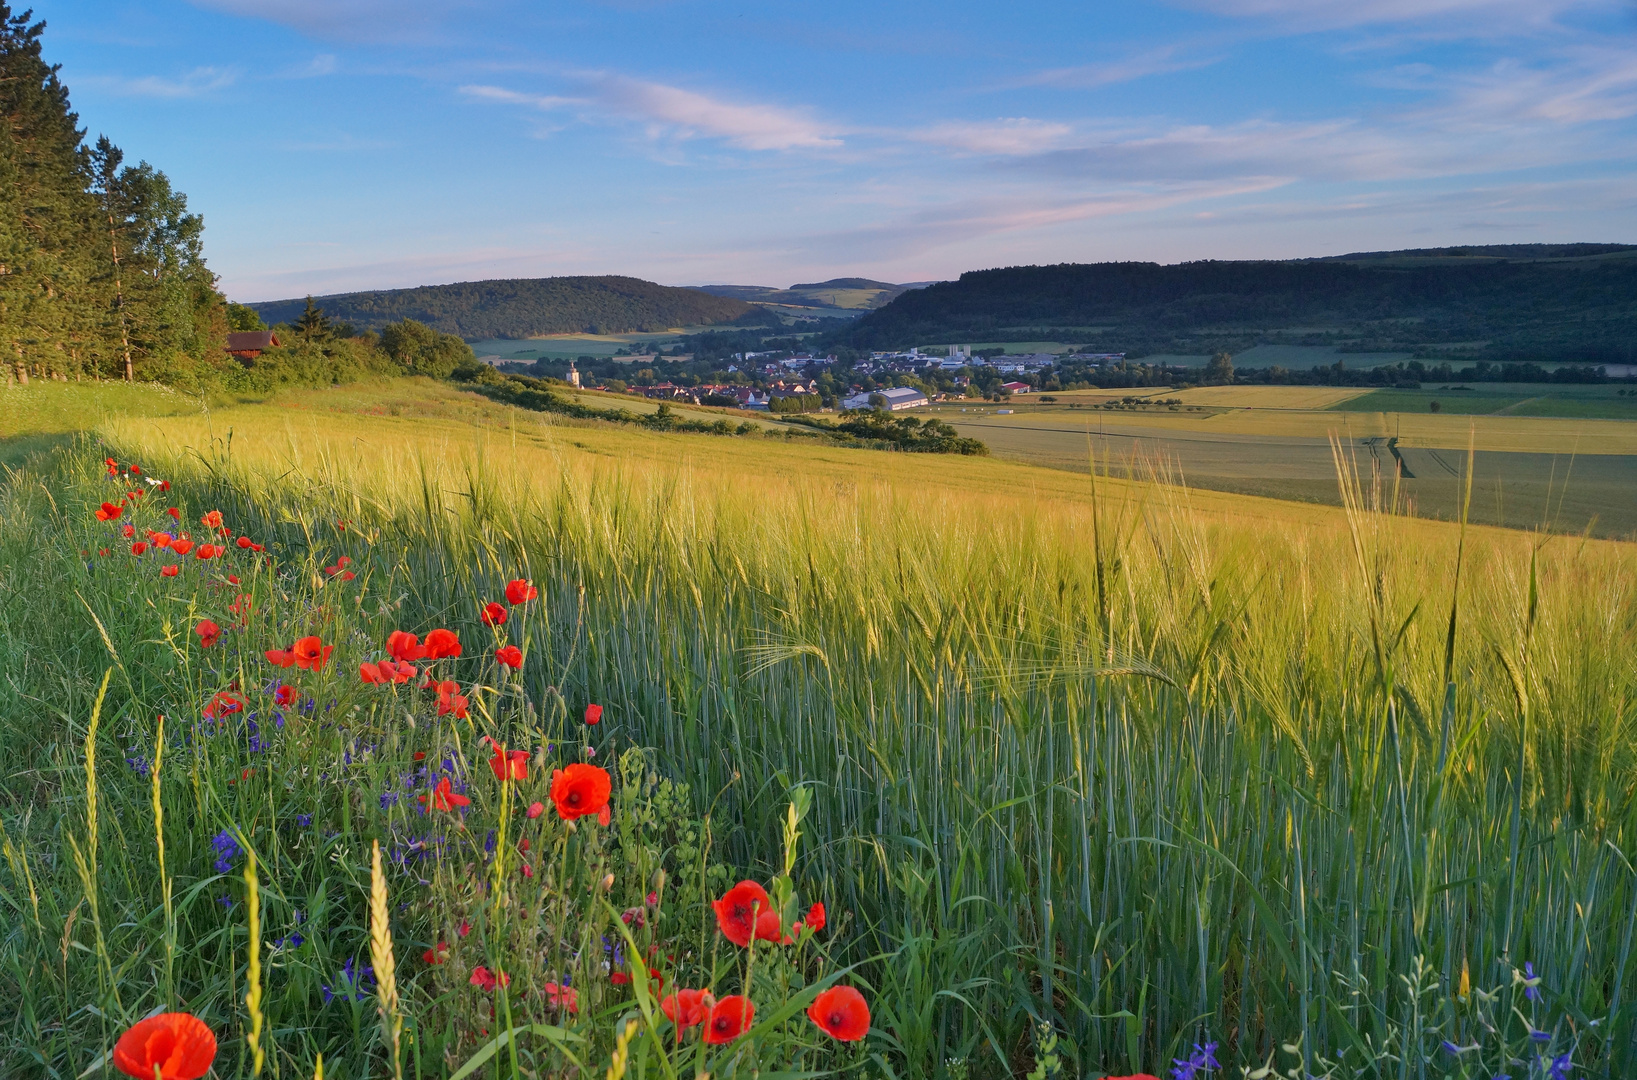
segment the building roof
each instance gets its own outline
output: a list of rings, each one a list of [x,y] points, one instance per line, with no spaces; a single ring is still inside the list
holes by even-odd
[[[909,387],[901,387],[876,391],[890,403],[904,402],[916,398],[925,399],[925,395],[919,390]]]
[[[250,352],[258,352],[281,344],[272,331],[250,331],[248,332],[232,332],[227,335],[226,351],[231,353]]]

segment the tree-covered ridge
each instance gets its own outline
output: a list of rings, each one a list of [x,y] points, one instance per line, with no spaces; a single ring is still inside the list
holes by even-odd
[[[683,326],[727,323],[753,312],[752,306],[736,299],[713,296],[696,290],[663,286],[636,278],[609,275],[493,280],[332,295],[317,298],[327,313],[363,329],[378,329],[390,322],[411,318],[439,331],[467,338],[521,338],[558,333],[621,333],[662,331]],[[250,305],[270,324],[294,320],[303,308],[304,300],[280,300]]]
[[[201,254],[202,222],[164,175],[146,162],[125,166],[123,152],[105,137],[88,146],[57,67],[44,61],[41,40],[45,24],[0,2],[0,208],[0,355],[9,377],[106,376],[165,380],[214,356],[226,327],[222,302]]]
[[[872,350],[963,340],[1082,340],[1098,351],[1211,353],[1270,342],[1334,345],[1372,350],[1456,349],[1470,358],[1605,363],[1632,362],[1632,341],[1637,338],[1637,251],[1602,249],[1579,257],[1511,259],[1451,257],[1448,248],[1421,259],[1410,253],[1387,253],[1392,259],[1309,260],[1284,262],[1212,261],[1167,265],[1139,262],[1016,267],[970,272],[956,280],[909,292],[833,336],[834,342]]]

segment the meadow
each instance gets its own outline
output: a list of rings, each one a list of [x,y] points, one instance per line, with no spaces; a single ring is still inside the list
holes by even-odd
[[[659,433],[518,412],[418,381],[170,416],[117,418],[6,473],[0,499],[0,721],[11,760],[5,793],[0,1070],[9,1075],[94,1075],[121,1028],[160,1006],[187,1006],[218,1032],[220,1073],[307,1076],[322,1052],[325,1076],[590,1074],[928,1077],[1236,1075],[1499,1078],[1629,1075],[1637,1060],[1628,968],[1636,913],[1633,731],[1637,677],[1637,549],[1629,544],[1419,520],[1397,512],[1391,487],[1343,452],[1342,509],[1188,490],[1159,458],[1134,477],[797,444]],[[783,920],[822,901],[829,926],[740,949],[724,940],[708,903],[741,877],[767,883]],[[465,643],[429,692],[362,681],[394,631],[438,628]],[[615,771],[610,827],[518,814],[571,762]],[[667,1020],[654,998],[681,985],[748,993],[756,1021],[718,1044]],[[212,510],[252,542],[166,577],[119,525],[210,535]],[[842,1040],[800,1014],[829,985],[856,985],[869,1005],[868,1036]],[[277,666],[301,634],[334,648],[320,671]],[[152,489],[109,522],[94,513],[134,485]],[[446,782],[471,803],[463,824],[439,803]],[[397,949],[390,995],[380,959]],[[519,579],[539,595],[510,604]]]

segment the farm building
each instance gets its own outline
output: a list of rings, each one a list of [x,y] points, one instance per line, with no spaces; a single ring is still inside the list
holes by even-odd
[[[1018,381],[1007,382],[1002,384],[1002,389],[1014,395],[1018,395],[1030,393],[1033,389],[1030,384]]]
[[[852,409],[877,407],[871,399],[884,399],[886,410],[896,411],[927,404],[929,400],[921,391],[905,387],[887,389],[870,392],[862,392],[850,396],[843,400],[842,407]]]
[[[252,360],[258,357],[263,350],[272,347],[278,347],[281,343],[272,331],[248,331],[244,332],[232,332],[227,335],[226,352],[242,360]]]

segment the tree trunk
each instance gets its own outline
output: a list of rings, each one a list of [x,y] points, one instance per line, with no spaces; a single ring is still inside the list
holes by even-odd
[[[121,334],[124,357],[124,379],[128,382],[134,382],[134,373],[126,315],[123,303],[120,256],[118,250],[115,220],[110,206],[108,210],[112,254],[115,273],[116,309],[119,313]]]

